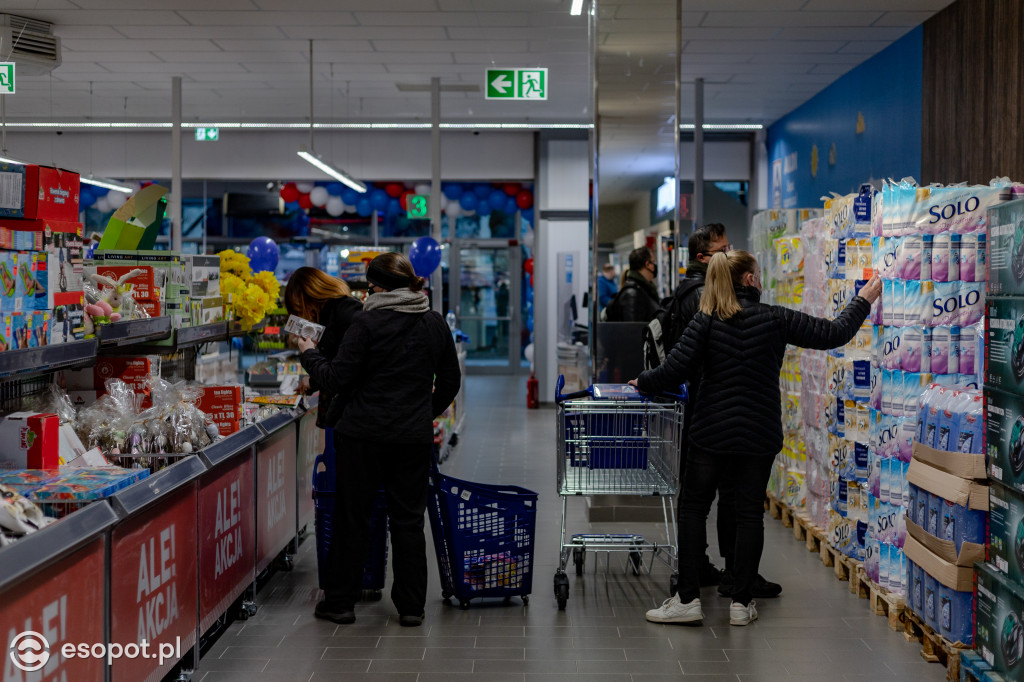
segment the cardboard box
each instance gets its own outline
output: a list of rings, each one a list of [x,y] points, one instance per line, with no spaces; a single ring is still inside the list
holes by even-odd
[[[954,541],[941,539],[931,534],[924,528],[907,516],[906,523],[908,536],[912,536],[915,540],[937,558],[953,566],[965,568],[972,568],[974,563],[984,560],[986,549],[985,545],[979,543],[963,542],[958,553]]]
[[[1020,666],[1019,658],[1024,645],[1024,588],[1014,584],[987,564],[979,564],[977,568],[976,615],[976,647],[981,656],[999,673],[1008,674],[1008,679],[1019,680],[1024,673],[1024,666]],[[1007,653],[1012,657],[1008,661]]]
[[[987,259],[988,287],[987,292],[989,297],[1002,296],[1024,296],[1024,199],[999,204],[988,209],[988,247]]]
[[[43,237],[41,231],[28,231],[20,229],[16,226],[11,227],[7,226],[16,219],[8,219],[11,221],[6,223],[0,218],[0,249],[37,251],[43,249]],[[22,221],[25,222],[36,222],[34,221]]]
[[[191,299],[191,308],[193,323],[199,325],[222,321],[225,319],[224,312],[224,299],[220,296],[203,297]]]
[[[220,257],[216,255],[183,255],[185,267],[185,282],[190,288],[190,296],[201,298],[205,297],[218,296],[220,292]]]
[[[0,441],[3,445],[0,449],[0,469],[43,469],[56,468],[59,464],[59,434],[60,420],[56,414],[45,413],[17,412],[4,416],[0,421]]]
[[[907,482],[946,500],[970,509],[987,510],[989,502],[988,485],[971,480],[958,477],[929,465],[919,460],[912,460],[907,475]]]
[[[903,548],[907,558],[919,566],[940,583],[954,590],[963,592],[973,590],[974,570],[973,565],[959,566],[941,557],[929,550],[927,546],[909,533],[910,522],[908,522],[908,534]],[[983,548],[977,558],[984,555]]]
[[[21,164],[6,162],[0,162],[0,217],[23,217],[24,213],[26,178],[26,167]]]
[[[76,221],[79,216],[79,202],[80,174],[71,171],[33,164],[24,165],[20,173],[13,168],[19,164],[4,164],[0,171],[4,173],[3,182],[11,187],[11,192],[3,192],[4,198],[0,203],[0,216],[16,218]],[[22,190],[20,199],[14,187],[18,182],[15,175],[20,175]]]
[[[64,374],[67,388],[71,391],[91,392],[94,399],[106,394],[105,382],[109,379],[119,379],[129,385],[139,394],[144,393],[150,376],[158,376],[160,371],[159,363],[154,361],[153,357],[146,356],[142,357],[98,357],[94,366],[78,370],[66,370]],[[144,409],[152,404],[148,393],[141,404]],[[87,395],[78,396],[89,403]]]
[[[986,387],[985,394],[986,462],[990,478],[1024,493],[1024,397]]]
[[[242,412],[242,386],[205,386],[203,390],[203,395],[196,404],[199,409],[210,416],[218,427],[222,436],[226,436],[238,431]]]
[[[986,303],[985,383],[999,389],[1016,393],[1024,393],[1024,297],[990,298]]]
[[[124,282],[131,285],[131,292],[133,297],[138,302],[144,301],[159,302],[163,300],[163,292],[156,284],[154,277],[154,270],[152,266],[138,265],[134,266],[120,265],[110,265],[105,262],[84,264],[83,276],[87,278],[93,274],[108,277],[116,281],[135,269],[142,271]]]
[[[913,445],[913,458],[958,477],[969,479],[984,480],[988,478],[984,453],[974,454],[944,451],[940,451],[915,441]]]
[[[84,306],[80,304],[56,306],[50,314],[49,327],[49,344],[57,344],[84,339]]]
[[[990,504],[987,546],[987,561],[992,567],[1018,584],[1024,585],[1024,496],[998,483],[993,483],[990,487]]]

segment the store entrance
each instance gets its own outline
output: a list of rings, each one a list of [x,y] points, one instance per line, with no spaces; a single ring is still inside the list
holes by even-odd
[[[492,239],[456,239],[451,240],[450,272],[458,275],[450,279],[450,307],[455,312],[460,328],[469,336],[467,366],[475,373],[505,373],[519,371],[521,364],[521,324],[521,249],[518,245],[510,246],[508,240]]]

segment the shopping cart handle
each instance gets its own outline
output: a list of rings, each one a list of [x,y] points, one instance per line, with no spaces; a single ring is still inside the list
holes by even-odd
[[[555,399],[556,403],[560,403],[566,400],[572,400],[592,396],[593,386],[588,387],[587,389],[566,394],[561,394],[565,384],[564,375],[559,375],[556,381]]]

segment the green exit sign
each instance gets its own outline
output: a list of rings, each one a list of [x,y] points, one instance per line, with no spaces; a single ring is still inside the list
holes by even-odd
[[[485,99],[526,100],[546,100],[548,96],[548,68],[508,68],[506,69],[486,69],[485,82],[486,86]]]
[[[411,195],[406,196],[407,218],[412,219],[423,219],[428,217],[429,211],[429,206],[428,195]]]
[[[195,141],[217,141],[219,138],[219,129],[215,127],[209,127],[205,128],[195,128]]]

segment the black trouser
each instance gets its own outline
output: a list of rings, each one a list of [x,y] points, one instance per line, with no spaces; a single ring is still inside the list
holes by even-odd
[[[367,559],[372,508],[378,490],[385,490],[394,576],[391,598],[400,615],[420,615],[424,612],[427,584],[426,542],[424,532],[424,515],[428,499],[428,473],[433,444],[392,444],[346,439],[336,433],[336,489],[338,493],[334,534],[328,556],[331,584],[326,591],[328,601],[350,609],[361,596],[364,566]]]
[[[732,554],[732,572],[735,579],[733,601],[746,605],[750,602],[752,585],[757,574],[764,541],[763,525],[764,497],[774,458],[769,456],[747,455],[729,455],[703,450],[690,445],[688,452],[680,508],[681,528],[679,597],[685,604],[700,596],[699,566],[703,563],[706,546],[706,520],[717,491],[728,490],[733,502],[736,523]],[[720,502],[720,513],[724,505]]]

